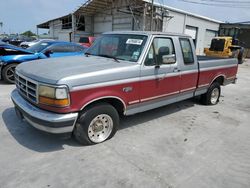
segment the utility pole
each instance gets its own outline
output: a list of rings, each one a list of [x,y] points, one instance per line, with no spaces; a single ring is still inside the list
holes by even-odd
[[[145,2],[143,10],[143,27],[142,28],[144,32],[146,29],[146,13],[147,9],[147,5]]]
[[[0,26],[1,28],[0,32],[2,33],[3,22],[0,22]]]
[[[69,42],[76,42],[75,39],[76,24],[76,15],[75,17],[74,13],[71,14],[72,20],[72,28],[71,41]]]
[[[154,0],[152,0],[151,10],[151,14],[150,27],[150,31],[154,30],[153,29],[153,13],[154,9],[153,11],[154,5]]]

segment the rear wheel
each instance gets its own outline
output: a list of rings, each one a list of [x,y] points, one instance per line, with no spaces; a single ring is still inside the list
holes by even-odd
[[[73,133],[77,141],[85,145],[97,144],[105,141],[113,137],[117,130],[119,123],[119,116],[117,110],[112,106],[106,103],[102,103],[91,106],[82,113],[79,118],[77,122]]]
[[[17,65],[16,63],[14,63],[6,65],[3,69],[2,75],[5,82],[12,84],[16,83],[15,82],[15,76],[14,78],[15,69]]]
[[[214,82],[209,88],[207,92],[208,93],[206,93],[202,95],[201,96],[201,103],[207,105],[216,105],[219,101],[220,96],[221,92],[220,84],[218,82]]]

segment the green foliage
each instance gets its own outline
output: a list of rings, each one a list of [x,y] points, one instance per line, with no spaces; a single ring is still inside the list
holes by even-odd
[[[35,36],[37,35],[31,31],[26,31],[20,35],[23,35],[28,37]]]

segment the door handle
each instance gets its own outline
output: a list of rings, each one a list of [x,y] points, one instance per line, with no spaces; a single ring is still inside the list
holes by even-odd
[[[176,68],[174,68],[173,72],[180,72],[180,69]]]

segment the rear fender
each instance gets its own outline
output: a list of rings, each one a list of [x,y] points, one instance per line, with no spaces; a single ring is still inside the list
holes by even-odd
[[[211,86],[216,80],[220,80],[222,81],[218,81],[220,85],[223,85],[226,78],[225,74],[220,74],[216,76],[215,77],[212,81],[211,81],[209,86]]]

